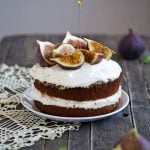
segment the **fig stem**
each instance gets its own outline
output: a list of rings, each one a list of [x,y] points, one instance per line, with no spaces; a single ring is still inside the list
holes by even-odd
[[[132,34],[133,33],[133,29],[131,28],[127,29],[129,30],[129,34]]]
[[[135,128],[133,128],[129,131],[133,137],[136,137],[138,134],[137,129]]]
[[[83,0],[77,0],[77,2],[80,6],[81,5]]]
[[[114,150],[122,150],[121,145],[116,146],[118,147],[111,149]]]

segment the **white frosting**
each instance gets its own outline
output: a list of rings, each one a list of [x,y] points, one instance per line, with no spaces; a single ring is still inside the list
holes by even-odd
[[[39,101],[44,104],[47,105],[53,105],[62,107],[71,108],[77,108],[92,109],[103,108],[101,107],[108,106],[114,104],[119,101],[119,99],[121,96],[121,86],[119,89],[115,94],[109,97],[101,99],[99,99],[95,101],[86,101],[82,102],[71,100],[67,100],[54,97],[51,97],[46,95],[42,95],[41,92],[36,89],[37,88],[32,87],[32,93],[31,91],[32,96],[35,100]]]
[[[69,88],[80,87],[87,87],[92,84],[98,81],[106,83],[109,81],[112,81],[119,77],[122,70],[118,63],[112,60],[101,59],[103,60],[99,63],[94,65],[90,65],[89,63],[84,63],[79,69],[73,70],[66,70],[57,65],[50,67],[42,67],[38,64],[35,65],[31,68],[30,73],[33,78],[36,79],[40,80],[42,82],[46,81],[45,82],[57,85],[61,85],[65,87],[71,87]]]

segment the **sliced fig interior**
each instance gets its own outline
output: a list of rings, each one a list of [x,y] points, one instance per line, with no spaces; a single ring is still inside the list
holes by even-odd
[[[68,31],[66,34],[66,36],[64,40],[63,39],[63,43],[67,43],[72,45],[73,47],[78,48],[82,48],[86,49],[87,47],[87,42],[83,40],[83,39],[73,35],[70,35],[72,34]]]
[[[38,45],[38,49],[36,54],[36,58],[38,62],[41,66],[50,66],[55,64],[56,63],[50,60],[50,59],[53,47],[56,46],[52,43],[48,42],[44,42],[37,40]]]
[[[60,65],[62,67],[66,69],[75,69],[80,67],[84,62],[85,61],[91,64],[96,64],[100,62],[103,58],[108,59],[110,59],[112,55],[114,52],[109,48],[100,43],[97,42],[93,40],[87,39],[85,38],[84,40],[80,38],[73,35],[68,31],[64,40],[63,39],[63,43],[55,45],[53,43],[49,42],[45,41],[47,42],[38,41],[37,39],[38,47],[38,49],[36,55],[37,62],[42,66],[44,67],[48,67],[56,64],[56,63]]]
[[[84,49],[80,49],[80,50],[83,54],[85,58],[85,61],[91,64],[96,64],[100,62],[103,58],[104,57],[102,53],[97,53],[93,51],[91,51]]]
[[[97,53],[102,53],[103,54],[105,59],[110,59],[111,58],[113,53],[114,53],[111,49],[107,47],[102,44],[95,41],[84,38],[85,40],[86,42],[87,40],[88,45],[88,49],[91,51],[93,51]]]
[[[72,45],[68,44],[58,44],[60,45],[55,45],[57,46],[53,48],[52,53],[52,57],[54,58],[59,57],[65,54],[72,55],[75,51],[75,49]]]
[[[74,50],[76,51],[71,54],[71,55],[67,53],[65,53],[59,57],[51,59],[54,61],[59,64],[62,68],[67,69],[78,69],[84,62],[84,56],[81,51],[77,50]]]

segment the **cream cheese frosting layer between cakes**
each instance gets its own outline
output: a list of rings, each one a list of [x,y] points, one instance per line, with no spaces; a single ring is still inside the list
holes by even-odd
[[[69,101],[64,99],[59,98],[51,97],[47,95],[43,94],[34,87],[32,87],[31,96],[32,94],[33,99],[42,103],[45,105],[51,105],[63,107],[68,108],[78,108],[91,109],[95,109],[100,108],[114,104],[118,102],[120,97],[121,97],[121,86],[120,86],[118,91],[113,95],[109,97],[101,99],[99,99],[95,101],[86,101],[82,102],[70,100]]]
[[[66,70],[57,65],[50,67],[42,67],[38,64],[34,65],[31,69],[30,71],[30,75],[35,79],[40,80],[38,81],[54,84],[59,86],[60,85],[66,87],[74,88],[75,87],[87,87],[94,83],[99,82],[108,83],[106,82],[112,81],[118,78],[120,75],[122,71],[122,70],[119,64],[116,62],[112,60],[101,59],[103,60],[99,63],[94,65],[87,64],[89,63],[84,63],[79,69],[75,70]]]

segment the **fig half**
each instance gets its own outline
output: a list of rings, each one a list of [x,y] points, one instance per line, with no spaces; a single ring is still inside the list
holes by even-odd
[[[80,38],[76,36],[72,35],[71,34],[69,31],[67,31],[66,36],[63,41],[63,43],[67,43],[72,45],[72,46],[76,48],[80,48],[87,49],[87,42]]]
[[[51,66],[55,64],[56,63],[50,60],[50,59],[53,47],[56,46],[52,43],[48,42],[44,42],[37,40],[38,46],[38,48],[36,54],[36,60],[42,67],[46,67]]]
[[[54,58],[59,57],[66,54],[71,55],[75,52],[75,49],[72,45],[68,44],[58,44],[60,45],[55,45],[57,46],[53,48],[52,53],[52,57]]]
[[[100,62],[103,58],[104,57],[102,53],[97,53],[93,51],[91,51],[84,49],[80,49],[80,50],[83,54],[85,58],[85,61],[93,65],[94,64],[96,64]]]
[[[87,42],[88,46],[88,49],[91,51],[93,51],[97,53],[102,53],[103,54],[105,59],[110,59],[111,58],[113,53],[114,53],[111,49],[107,47],[102,44],[92,40],[85,38],[83,39]]]
[[[63,53],[63,55],[60,55],[60,56],[56,58],[53,58],[50,60],[54,61],[59,64],[62,68],[70,70],[77,69],[81,67],[84,62],[84,56],[81,51],[77,50],[75,50],[71,55],[68,53]]]

